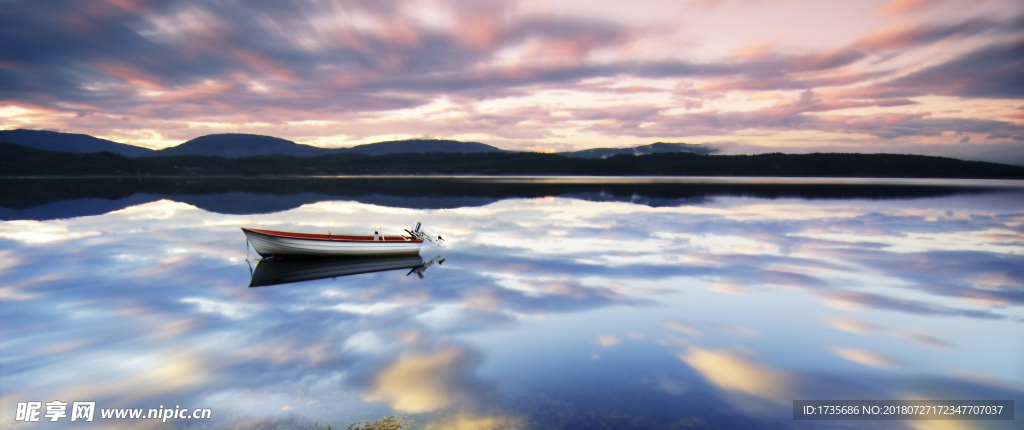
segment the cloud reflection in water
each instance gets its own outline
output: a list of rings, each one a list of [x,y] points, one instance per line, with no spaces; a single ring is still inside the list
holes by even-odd
[[[337,426],[394,412],[416,414],[418,422],[493,428],[511,425],[567,427],[603,422],[635,427],[741,427],[754,422],[766,427],[786,424],[788,406],[793,398],[907,398],[911,394],[1021,399],[1020,352],[1009,340],[1020,339],[1024,299],[1024,217],[1019,190],[1000,193],[896,200],[822,200],[715,197],[690,205],[655,207],[624,202],[552,198],[506,199],[476,207],[400,210],[350,201],[317,202],[282,212],[259,215],[216,215],[176,201],[156,200],[105,214],[60,220],[0,223],[4,392],[0,404],[5,423],[19,400],[94,400],[104,407],[174,404],[213,408],[221,423],[330,422]],[[251,290],[241,226],[309,231],[371,231],[378,226],[397,229],[421,221],[446,237],[445,262],[423,279],[386,271]],[[734,411],[735,420],[708,415],[709,405]],[[759,399],[758,406],[741,407],[743,398]],[[636,419],[620,421],[617,412]]]

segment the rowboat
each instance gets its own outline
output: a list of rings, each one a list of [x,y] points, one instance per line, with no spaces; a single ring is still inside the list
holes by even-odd
[[[241,228],[254,250],[263,258],[286,255],[299,256],[356,256],[417,254],[424,241],[439,242],[443,240],[439,236],[435,239],[419,230],[420,224],[418,222],[413,230],[405,230],[409,236],[387,236],[376,234],[371,236],[335,235],[330,232],[323,234],[299,233],[249,228]]]
[[[329,278],[333,278],[370,273],[404,269],[409,270],[406,277],[414,273],[422,279],[427,268],[435,264],[441,264],[445,259],[441,255],[426,262],[417,254],[388,256],[320,258],[316,257],[300,258],[265,259],[259,260],[252,274],[249,287],[264,287]]]

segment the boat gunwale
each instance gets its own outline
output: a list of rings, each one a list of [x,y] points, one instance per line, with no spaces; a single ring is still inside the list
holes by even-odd
[[[422,243],[422,239],[413,238],[405,236],[382,236],[384,240],[374,240],[374,236],[364,236],[342,235],[288,232],[271,230],[255,229],[242,227],[242,231],[278,238],[321,241],[328,242],[364,242],[384,244],[387,243]]]

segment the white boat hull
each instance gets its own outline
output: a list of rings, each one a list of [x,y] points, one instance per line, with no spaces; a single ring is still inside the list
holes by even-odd
[[[418,254],[422,240],[390,235],[383,240],[375,240],[370,236],[338,236],[303,234],[251,229],[242,228],[244,233],[253,249],[260,255],[264,257],[276,255],[337,256],[397,255],[404,254]],[[296,237],[286,237],[290,235]]]

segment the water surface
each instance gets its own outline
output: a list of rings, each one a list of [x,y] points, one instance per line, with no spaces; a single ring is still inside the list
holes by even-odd
[[[347,178],[314,180],[4,180],[0,200],[0,425],[29,427],[138,428],[130,421],[14,423],[15,404],[26,401],[95,401],[100,408],[169,406],[212,408],[213,420],[145,423],[157,427],[305,428],[329,423],[334,428],[395,413],[413,416],[422,427],[499,428],[1019,428],[1024,386],[1024,187],[1012,182],[973,181],[667,180],[514,178],[384,179]],[[257,256],[248,251],[239,227],[362,234],[399,232],[417,222],[448,240],[444,247],[423,247],[420,262],[445,260],[415,274],[415,261],[393,270],[249,288]],[[1016,399],[1018,422],[793,422],[790,413],[793,399]]]

